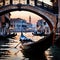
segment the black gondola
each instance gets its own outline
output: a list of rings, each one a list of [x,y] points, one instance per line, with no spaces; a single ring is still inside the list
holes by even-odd
[[[0,39],[3,39],[15,37],[17,34],[18,33],[14,33],[10,34],[0,35]]]
[[[36,32],[38,31],[31,33],[36,36],[44,36],[45,35],[44,32]]]
[[[44,53],[44,51],[48,49],[52,44],[53,36],[54,33],[52,32],[51,34],[44,38],[34,43],[28,45],[24,47],[22,51],[25,57],[29,58],[31,60],[41,60],[39,59],[43,60],[46,60]],[[27,47],[29,48],[26,48]]]
[[[33,42],[32,40],[23,35],[23,32],[21,32],[21,35],[20,40],[22,43]]]

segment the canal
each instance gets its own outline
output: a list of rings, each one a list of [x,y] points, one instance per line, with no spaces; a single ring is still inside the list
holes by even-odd
[[[20,42],[19,40],[20,40],[21,33],[20,32],[17,32],[17,36],[15,36],[14,38],[8,38],[8,39],[2,40],[2,39],[0,39],[0,60],[29,60],[29,58],[25,58],[22,52],[21,52],[22,49],[20,48],[21,43]],[[60,49],[55,46],[53,48],[51,47],[45,51],[47,60],[53,60],[53,57],[56,56],[55,58],[57,59],[54,59],[54,60],[58,59],[59,60],[60,58],[59,58],[60,54],[59,51]],[[41,37],[40,36],[34,36],[34,35],[32,35],[32,32],[29,32],[27,33],[27,32],[23,33],[27,37],[31,39],[35,42],[45,37],[44,36]],[[17,48],[14,47],[19,43],[20,43],[19,45],[17,46]],[[55,52],[57,55],[55,55]],[[52,53],[54,53],[52,54]],[[56,51],[57,50],[57,51]],[[58,52],[57,52],[58,51]]]
[[[29,59],[24,57],[23,53],[21,52],[22,49],[20,47],[21,44],[16,48],[15,47],[20,42],[19,39],[20,39],[21,33],[20,32],[17,33],[17,36],[14,37],[14,38],[9,38],[4,40],[0,40],[0,60],[23,60],[23,59]],[[35,42],[38,41],[39,39],[42,39],[43,37],[40,37],[40,36],[34,36],[34,35],[32,35],[32,33],[30,32],[28,34],[27,32],[23,33],[25,36],[31,39]],[[19,51],[19,52],[18,51]],[[18,52],[18,53],[17,53]]]

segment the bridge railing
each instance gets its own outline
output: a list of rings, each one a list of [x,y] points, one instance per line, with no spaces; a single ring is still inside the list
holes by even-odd
[[[37,1],[37,4],[33,6],[36,6],[42,8],[43,8],[43,9],[56,14],[58,13],[58,7],[55,7],[45,3],[40,1]],[[10,1],[6,3],[3,1],[0,2],[0,7],[1,7],[5,5],[11,5]],[[17,3],[13,3],[13,0],[12,1],[12,5],[15,4]],[[26,2],[25,6],[27,4]],[[19,2],[18,4],[20,4]],[[31,5],[30,3],[29,5]]]
[[[46,10],[55,14],[58,14],[58,6],[49,5],[49,4],[39,1],[39,4],[37,6]]]

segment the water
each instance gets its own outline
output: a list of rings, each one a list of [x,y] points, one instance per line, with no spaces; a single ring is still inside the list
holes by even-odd
[[[5,40],[0,40],[0,60],[29,60],[29,58],[25,58],[22,52],[21,51],[22,49],[20,47],[21,44],[19,40],[21,33],[17,33],[17,36],[13,38],[15,39],[10,38]],[[60,49],[59,47],[58,49],[55,45],[54,47],[51,47],[46,50],[45,53],[47,60],[57,60],[55,59],[60,60],[60,51],[59,53]],[[33,36],[31,32],[27,33],[28,32],[24,33],[25,36],[31,39],[35,42],[39,40],[40,39],[45,38],[42,36],[43,37],[37,36]],[[20,44],[16,49],[15,47],[19,42]]]
[[[17,33],[17,36],[16,37],[14,37],[14,39],[10,38],[5,40],[0,40],[0,60],[23,60],[23,59],[27,59],[28,60],[29,59],[24,57],[23,53],[21,52],[22,49],[20,47],[21,44],[17,48],[14,48],[20,41],[19,40],[21,33]],[[24,33],[25,36],[35,41],[34,42],[38,41],[39,39],[44,38],[39,36],[33,36],[31,32],[30,33]],[[18,51],[19,51],[19,52]],[[17,52],[18,52],[18,53]]]
[[[13,42],[13,41],[9,39],[8,41],[10,42],[6,42],[2,45],[0,45],[0,60],[22,60],[23,55],[20,51],[19,54],[14,55],[16,54],[15,53],[19,50],[21,49],[14,48],[17,44],[19,42]],[[14,41],[15,41],[15,40],[14,39]],[[3,40],[3,42],[4,42],[4,41]]]

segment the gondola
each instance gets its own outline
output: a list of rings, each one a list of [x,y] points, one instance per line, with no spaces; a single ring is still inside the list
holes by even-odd
[[[36,32],[38,31],[31,33],[36,36],[44,36],[45,35],[44,32]]]
[[[53,36],[54,33],[52,31],[51,34],[50,34],[46,37],[45,37],[42,39],[34,43],[27,45],[25,45],[22,51],[25,57],[29,58],[31,60],[41,60],[39,59],[44,60],[46,60],[44,53],[44,51],[48,49],[52,44]],[[27,47],[28,47],[28,48],[27,49]]]
[[[21,43],[33,42],[32,40],[23,35],[23,32],[21,32],[21,36],[20,39]]]
[[[3,39],[15,37],[17,34],[18,33],[12,33],[8,34],[0,35],[0,39]]]

